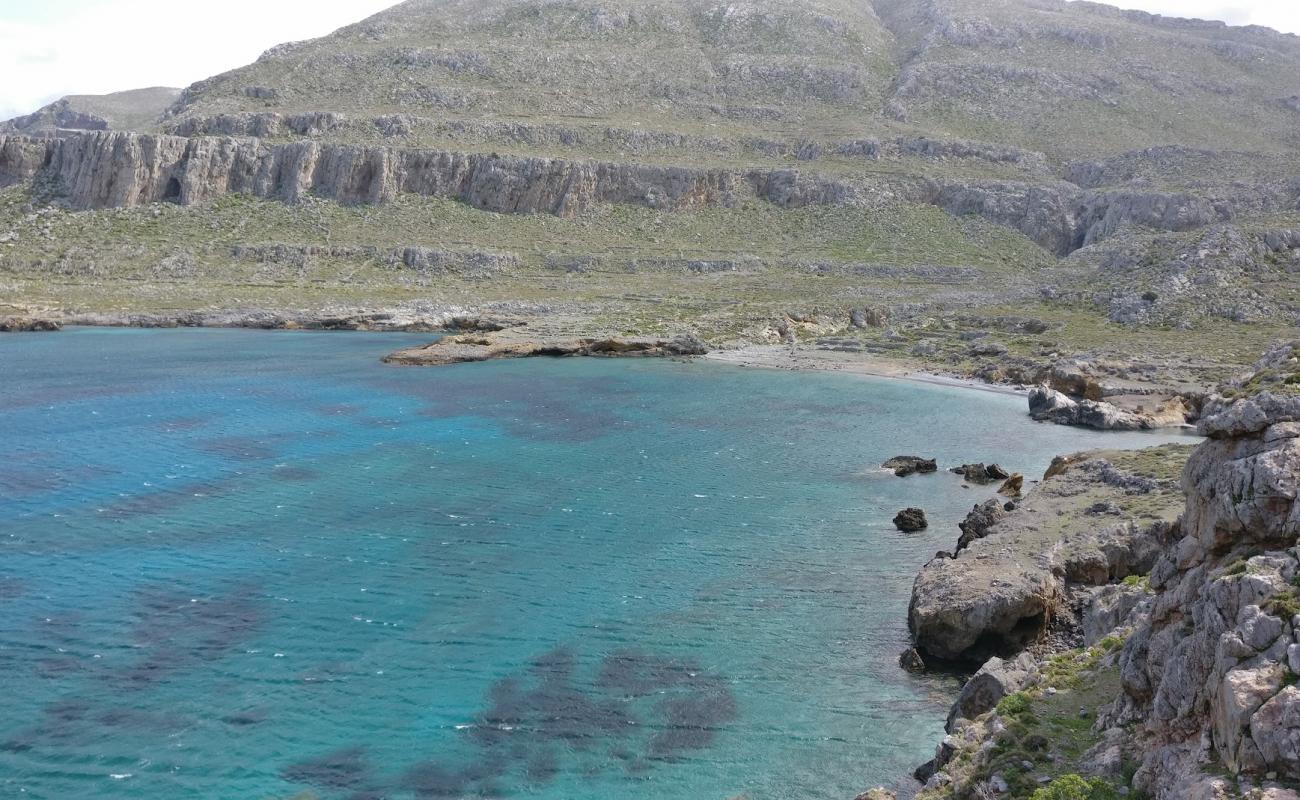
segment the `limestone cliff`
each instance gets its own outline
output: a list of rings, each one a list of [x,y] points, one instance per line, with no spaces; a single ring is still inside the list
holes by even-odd
[[[1176,232],[1232,216],[1235,206],[1249,202],[1254,210],[1277,210],[1296,205],[1300,184],[1253,189],[1239,197],[1222,196],[1212,208],[1203,196],[1175,193],[1083,190],[1065,183],[966,182],[870,177],[839,179],[793,169],[740,169],[680,167],[303,141],[275,144],[255,137],[158,135],[100,131],[56,138],[0,136],[0,187],[33,181],[74,209],[126,208],[166,201],[192,206],[233,192],[294,202],[313,195],[348,204],[382,204],[404,194],[456,199],[483,211],[574,215],[600,204],[628,204],[666,210],[733,205],[744,197],[757,197],[783,208],[811,206],[861,206],[900,201],[934,204],[954,215],[976,215],[1017,230],[1059,256],[1102,239],[1131,224]]]

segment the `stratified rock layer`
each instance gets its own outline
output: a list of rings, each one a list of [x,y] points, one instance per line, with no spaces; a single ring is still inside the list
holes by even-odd
[[[741,169],[681,167],[330,143],[311,140],[274,144],[252,137],[158,135],[100,131],[51,138],[0,135],[0,187],[34,181],[75,209],[124,208],[166,201],[189,206],[235,192],[296,203],[310,194],[348,204],[381,204],[406,194],[456,199],[484,211],[573,215],[600,204],[627,204],[666,209],[735,205],[741,197],[757,197],[783,208],[814,206],[861,206],[897,201],[935,205],[955,215],[976,215],[1019,231],[1048,250],[1062,255],[1107,237],[1125,226],[1140,225],[1163,230],[1184,230],[1232,216],[1234,207],[1245,202],[1255,211],[1294,208],[1300,187],[1289,183],[1250,189],[1239,198],[1221,197],[1208,209],[1204,199],[1190,194],[1086,190],[1060,182],[951,181],[863,176],[852,179],[833,179],[794,169]]]

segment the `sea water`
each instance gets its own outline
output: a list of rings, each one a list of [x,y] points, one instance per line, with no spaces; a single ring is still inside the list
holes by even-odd
[[[931,754],[953,686],[900,670],[910,584],[919,565],[956,541],[956,521],[991,490],[967,488],[950,472],[898,480],[878,465],[898,453],[937,457],[945,465],[988,460],[1035,477],[1057,453],[1092,447],[1155,445],[1158,437],[1094,433],[1029,422],[1022,397],[910,382],[655,360],[539,359],[420,369],[383,366],[381,355],[432,337],[407,335],[77,329],[0,339],[0,796],[55,799],[543,797],[547,798],[843,798],[905,774]],[[896,510],[915,504],[930,513],[930,531],[903,535],[890,525]]]

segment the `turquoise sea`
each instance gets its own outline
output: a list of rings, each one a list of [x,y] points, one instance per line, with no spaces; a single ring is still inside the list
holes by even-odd
[[[73,798],[409,798],[475,797],[841,799],[909,772],[938,742],[951,684],[907,675],[895,662],[907,640],[905,613],[913,573],[932,554],[955,544],[957,519],[984,495],[947,473],[900,480],[876,468],[894,454],[937,455],[945,465],[989,460],[1034,477],[1056,453],[1096,446],[1156,444],[1157,436],[1098,434],[1029,422],[1022,397],[897,381],[648,360],[527,360],[431,369],[386,368],[379,356],[429,335],[73,329],[59,334],[0,337],[0,797]],[[910,504],[930,511],[931,531],[909,536],[892,530],[892,514]]]

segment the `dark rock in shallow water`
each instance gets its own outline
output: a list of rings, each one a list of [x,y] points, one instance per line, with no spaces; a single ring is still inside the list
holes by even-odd
[[[924,511],[919,508],[908,508],[899,512],[895,517],[893,521],[896,527],[900,530],[906,532],[914,532],[923,530],[928,527],[928,522]]]
[[[928,459],[917,456],[896,456],[883,463],[882,468],[894,471],[895,475],[899,477],[906,477],[910,475],[919,473],[923,474],[937,472],[937,463],[935,459]]]
[[[927,666],[917,648],[912,647],[905,650],[900,654],[899,663],[902,668],[910,672],[924,672]]]
[[[963,476],[969,481],[980,484],[985,484],[1000,480],[1007,480],[1012,476],[996,464],[973,463],[975,464],[965,464],[952,470],[952,472]]]

